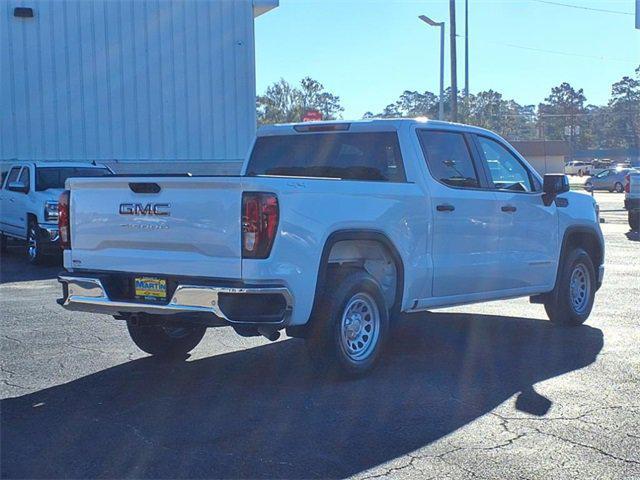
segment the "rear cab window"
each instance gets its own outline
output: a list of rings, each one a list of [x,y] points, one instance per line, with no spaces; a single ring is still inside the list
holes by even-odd
[[[333,132],[329,133],[307,133],[287,135],[278,135],[258,137],[250,157],[246,172],[246,176],[274,176],[330,178],[349,180],[356,180],[390,182],[406,182],[405,171],[396,132]]]

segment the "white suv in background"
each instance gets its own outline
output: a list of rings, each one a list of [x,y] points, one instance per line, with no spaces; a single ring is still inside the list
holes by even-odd
[[[58,235],[58,197],[63,190],[66,179],[70,177],[104,176],[113,174],[106,166],[88,163],[66,162],[19,162],[10,164],[8,169],[2,173],[0,196],[0,241],[4,249],[7,236],[26,241],[29,262],[37,263],[48,253],[60,252],[57,247]]]

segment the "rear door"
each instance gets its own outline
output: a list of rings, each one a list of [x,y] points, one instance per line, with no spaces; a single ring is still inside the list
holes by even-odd
[[[76,269],[102,270],[154,274],[236,279],[241,278],[241,179],[237,177],[171,177],[153,178],[131,177],[104,177],[100,178],[76,178],[68,180],[71,191],[71,266]]]
[[[499,290],[501,286],[500,270],[502,261],[499,249],[500,220],[495,192],[489,188],[483,170],[478,168],[472,154],[472,144],[469,136],[463,132],[427,129],[417,129],[418,135],[430,174],[429,185],[433,222],[433,230],[431,250],[433,262],[433,297],[447,297],[474,294]]]
[[[557,205],[564,202],[554,202],[549,206],[545,206],[542,200],[542,189],[539,181],[527,165],[504,143],[494,138],[479,135],[475,136],[479,152],[487,167],[487,171],[498,201],[498,213],[500,220],[500,250],[503,257],[504,266],[501,276],[505,289],[527,288],[554,285],[556,258],[559,250]]]

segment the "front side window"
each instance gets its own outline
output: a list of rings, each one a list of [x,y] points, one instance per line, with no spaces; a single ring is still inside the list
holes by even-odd
[[[14,167],[10,170],[5,187],[6,189],[12,183],[16,182],[18,179],[21,168],[22,167]]]
[[[478,136],[478,143],[487,163],[492,183],[496,189],[523,192],[531,192],[535,190],[528,170],[514,155],[498,142],[486,137]]]
[[[36,183],[35,188],[38,192],[50,189],[64,189],[67,178],[80,177],[99,177],[112,175],[111,171],[105,168],[70,167],[39,167],[36,172]]]
[[[478,188],[480,184],[465,138],[462,133],[426,130],[418,130],[418,134],[425,158],[431,175],[440,182],[448,186],[468,188]]]
[[[611,174],[611,170],[606,170],[601,172],[594,176],[597,178],[603,178],[608,176]]]

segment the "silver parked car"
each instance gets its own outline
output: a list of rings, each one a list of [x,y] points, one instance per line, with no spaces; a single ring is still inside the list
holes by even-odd
[[[596,190],[606,190],[611,192],[624,193],[625,176],[630,172],[636,170],[628,168],[617,169],[617,168],[604,170],[594,175],[585,182],[584,188],[589,191]]]

